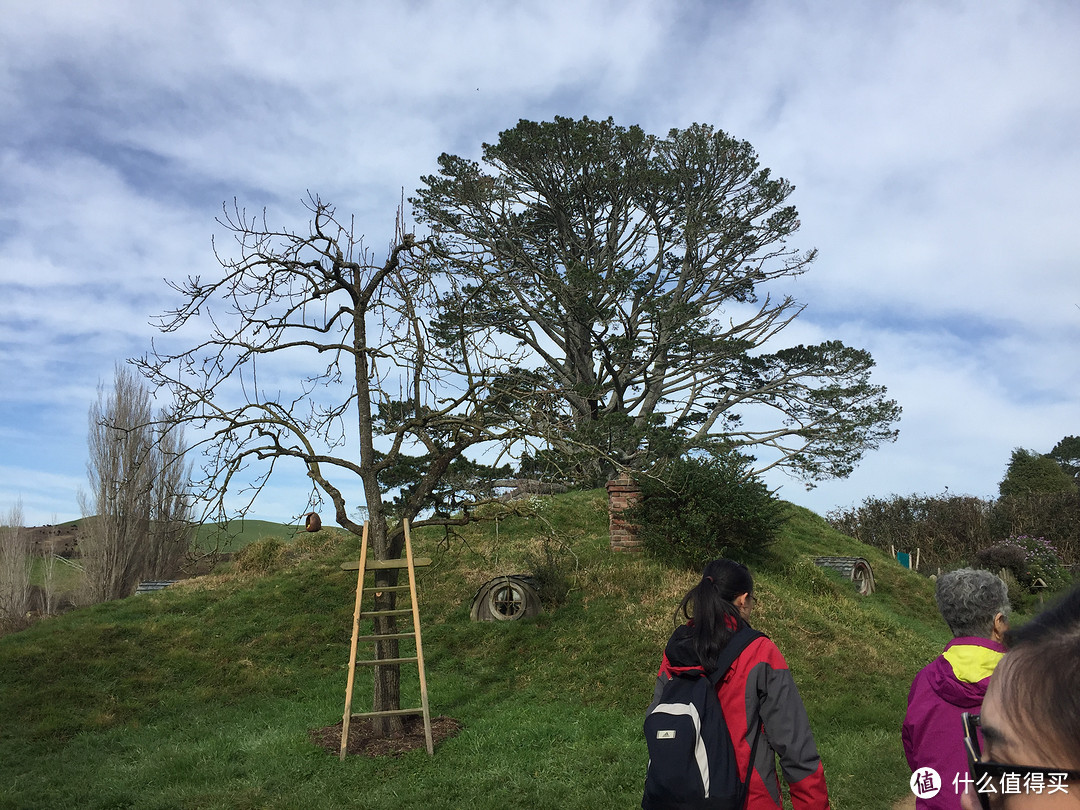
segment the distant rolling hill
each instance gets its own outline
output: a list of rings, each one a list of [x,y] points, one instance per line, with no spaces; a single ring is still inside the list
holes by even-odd
[[[196,538],[200,547],[212,547],[220,536],[220,550],[225,552],[238,550],[253,542],[268,537],[276,537],[289,542],[305,527],[262,520],[234,520],[224,527],[217,523],[203,524],[198,528]],[[35,553],[51,552],[65,557],[76,556],[80,524],[86,518],[60,524],[26,528]]]
[[[205,524],[199,527],[197,537],[198,545],[202,547],[213,545],[216,539],[220,536],[222,551],[236,551],[251,543],[267,537],[275,537],[289,542],[305,528],[301,525],[291,525],[262,520],[245,520],[233,520],[225,527],[218,523]]]

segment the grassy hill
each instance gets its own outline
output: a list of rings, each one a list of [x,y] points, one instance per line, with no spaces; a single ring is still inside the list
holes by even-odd
[[[227,524],[212,523],[201,526],[196,535],[196,544],[201,548],[211,548],[218,546],[224,552],[236,551],[255,541],[268,537],[275,537],[289,542],[304,530],[302,526],[296,526],[261,520],[234,520]]]
[[[414,549],[435,562],[418,572],[424,649],[432,714],[460,720],[463,729],[429,756],[422,750],[398,757],[337,759],[312,743],[308,732],[341,721],[356,578],[338,565],[357,556],[358,543],[331,531],[300,537],[286,549],[275,543],[255,543],[231,573],[193,580],[165,591],[83,609],[0,640],[0,808],[461,808],[637,808],[647,757],[640,729],[673,609],[697,576],[664,568],[649,558],[608,552],[604,494],[596,491],[539,499],[539,518],[469,528],[456,538],[417,532]],[[759,598],[753,624],[771,635],[787,658],[811,716],[835,809],[882,810],[909,792],[899,732],[910,678],[944,645],[948,634],[933,605],[932,584],[872,549],[831,530],[820,517],[792,506],[792,519],[768,558],[753,564]],[[496,623],[471,623],[469,608],[476,588],[495,575],[524,572],[546,535],[568,570],[573,587],[566,604],[535,619]],[[811,561],[820,554],[864,556],[873,564],[878,591],[867,598]],[[370,703],[370,672],[358,671],[353,709],[360,712]],[[419,705],[416,673],[403,666],[403,705]]]

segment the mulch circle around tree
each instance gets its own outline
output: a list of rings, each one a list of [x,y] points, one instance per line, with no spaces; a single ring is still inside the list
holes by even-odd
[[[414,750],[426,750],[426,741],[422,716],[405,716],[403,720],[403,732],[387,737],[376,737],[373,733],[373,722],[371,718],[360,718],[350,721],[347,749],[347,754],[374,757],[399,756]],[[334,725],[308,731],[309,737],[314,744],[335,755],[340,755],[342,722]],[[433,744],[437,746],[443,741],[456,735],[463,726],[459,721],[450,717],[441,716],[430,719]]]

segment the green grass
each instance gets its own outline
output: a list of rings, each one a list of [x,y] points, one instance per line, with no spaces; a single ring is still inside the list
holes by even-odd
[[[630,808],[638,806],[647,756],[640,729],[673,609],[697,575],[668,569],[648,558],[609,552],[602,491],[539,499],[539,519],[512,518],[445,537],[441,532],[417,531],[414,550],[435,562],[418,572],[425,658],[432,714],[454,716],[464,727],[429,758],[423,750],[394,758],[349,757],[344,763],[309,742],[307,731],[339,722],[343,711],[355,578],[338,564],[357,555],[357,540],[325,532],[298,540],[270,573],[240,572],[69,613],[0,640],[0,808],[426,808]],[[934,608],[931,582],[833,530],[818,516],[793,506],[791,522],[768,556],[753,562],[760,601],[753,622],[775,640],[788,661],[812,719],[835,809],[883,810],[909,791],[899,734],[910,678],[942,648],[948,635]],[[470,623],[468,610],[477,587],[495,575],[521,572],[546,535],[560,549],[574,585],[566,604],[533,620],[505,623]],[[865,599],[838,577],[811,564],[817,554],[864,555],[873,565],[878,591]],[[370,673],[358,671],[353,707],[360,711],[371,701]],[[403,667],[403,705],[419,705],[416,672]]]
[[[78,569],[62,562],[54,561],[52,565],[52,587],[55,594],[64,594],[76,591],[82,581],[82,572]],[[46,570],[46,561],[41,557],[36,555],[32,557],[30,582],[43,587],[47,581]]]
[[[222,552],[237,551],[258,540],[268,537],[274,537],[291,542],[296,536],[304,531],[303,526],[294,526],[260,520],[236,520],[226,525],[216,524],[206,524],[200,527],[196,535],[195,543],[198,548],[212,548],[219,545]]]

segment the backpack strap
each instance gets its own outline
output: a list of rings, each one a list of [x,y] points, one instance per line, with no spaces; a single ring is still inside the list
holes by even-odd
[[[757,638],[766,635],[744,623],[730,639],[722,649],[717,659],[716,668],[708,677],[710,681],[714,686],[718,684],[744,649]]]
[[[715,687],[726,674],[734,662],[746,647],[759,637],[766,635],[744,623],[723,648],[717,659],[717,668],[708,676],[711,684]],[[762,735],[760,722],[755,732],[746,774],[742,786],[739,803],[740,808],[744,807],[749,794],[749,785],[753,771],[757,748]]]

